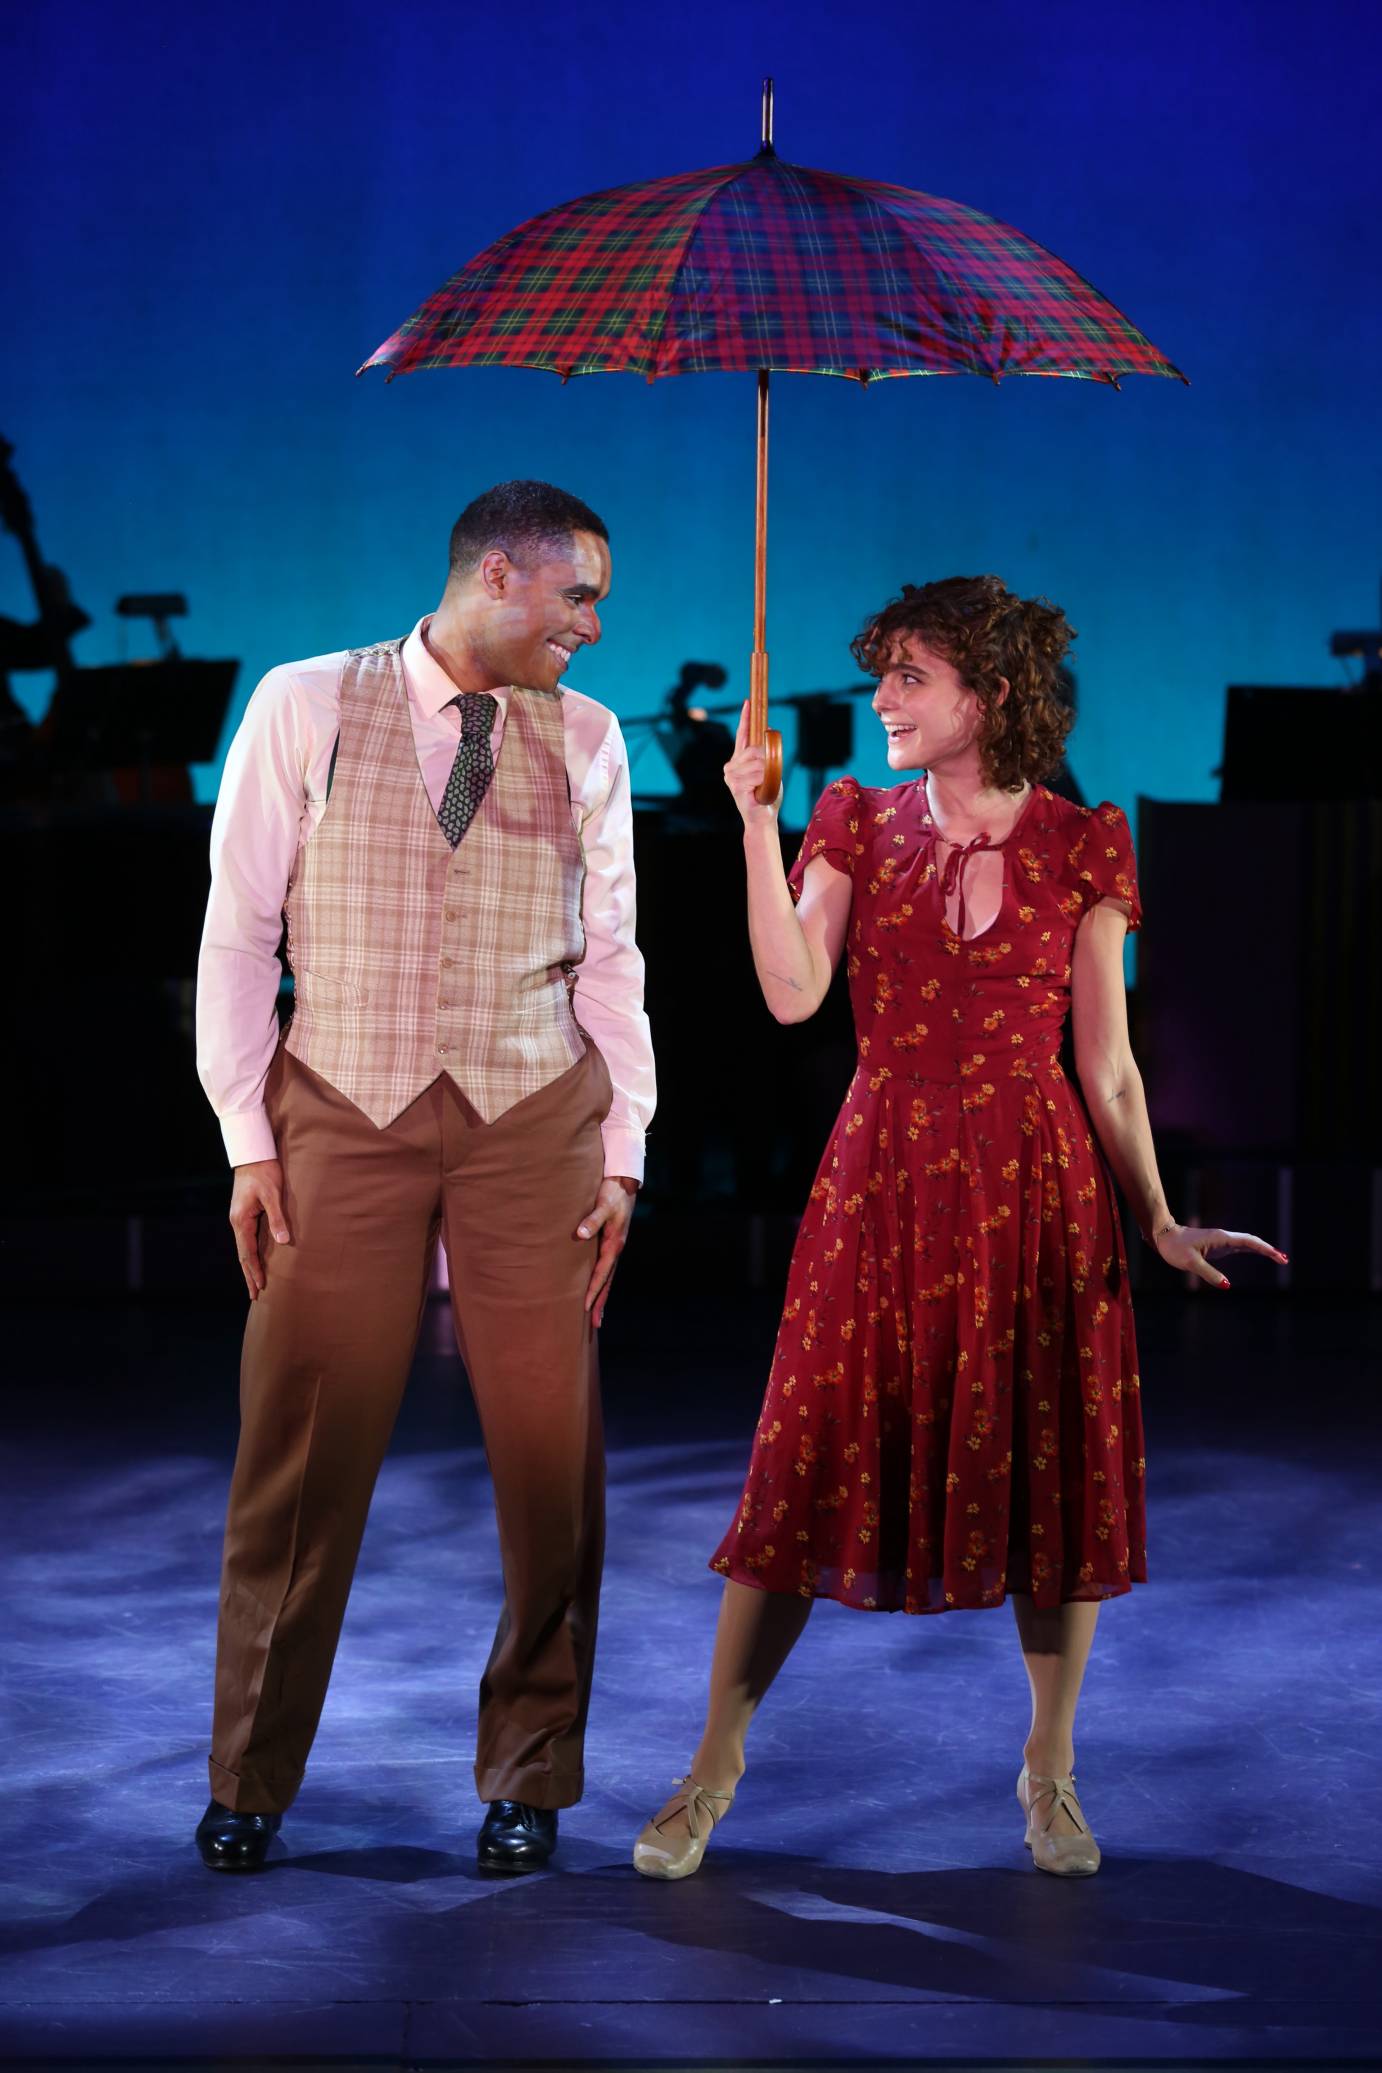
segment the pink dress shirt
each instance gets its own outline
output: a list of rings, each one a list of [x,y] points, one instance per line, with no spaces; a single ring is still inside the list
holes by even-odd
[[[278,1039],[279,948],[283,904],[297,848],[311,839],[325,809],[332,753],[339,730],[339,682],[343,653],[272,668],[256,688],[229,751],[214,816],[211,840],[212,880],[200,954],[197,997],[197,1069],[220,1124],[233,1166],[277,1156],[262,1094]],[[603,1132],[606,1174],[643,1179],[645,1134],[655,1103],[654,1065],[643,999],[644,963],[636,945],[631,801],[625,744],[616,717],[597,701],[563,687],[562,708],[572,815],[587,864],[581,904],[587,951],[578,969],[574,1005],[578,1019],[604,1055],[615,1091]],[[460,737],[457,687],[425,643],[428,615],[408,635],[402,658],[420,774],[434,811],[441,803]],[[497,760],[504,732],[508,689],[495,688],[498,712],[491,745]]]

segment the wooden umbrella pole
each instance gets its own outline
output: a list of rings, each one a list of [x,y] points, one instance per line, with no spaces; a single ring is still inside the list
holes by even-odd
[[[782,784],[782,745],[780,733],[767,727],[769,666],[766,640],[767,519],[769,423],[769,369],[760,366],[757,379],[758,412],[755,559],[754,644],[751,662],[748,737],[749,744],[766,750],[764,778],[755,795],[760,804],[771,805],[778,799]],[[772,78],[763,79],[761,155],[773,155],[774,84]]]
[[[769,397],[769,370],[763,368],[758,371],[758,420],[755,559],[754,643],[751,663],[748,738],[750,745],[766,749],[765,776],[755,795],[761,804],[773,804],[780,794],[782,783],[782,743],[780,733],[767,727],[769,660],[766,644],[767,513],[768,493]]]

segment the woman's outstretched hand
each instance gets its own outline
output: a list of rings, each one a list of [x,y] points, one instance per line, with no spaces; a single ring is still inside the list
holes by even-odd
[[[1171,1267],[1194,1274],[1213,1286],[1226,1289],[1232,1284],[1208,1260],[1211,1253],[1254,1252],[1282,1265],[1288,1264],[1287,1256],[1268,1242],[1246,1233],[1169,1224],[1155,1233],[1154,1242],[1160,1257]]]
[[[748,705],[746,701],[741,710],[734,753],[724,767],[724,780],[747,827],[757,824],[772,824],[777,821],[782,791],[771,805],[761,804],[755,796],[757,789],[763,784],[766,764],[766,749],[748,745]]]

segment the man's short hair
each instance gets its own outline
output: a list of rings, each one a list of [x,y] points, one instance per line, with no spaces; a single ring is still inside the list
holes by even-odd
[[[578,497],[538,480],[511,480],[492,487],[473,500],[454,523],[450,538],[450,570],[453,577],[470,574],[487,552],[499,547],[517,564],[554,557],[568,547],[573,533],[584,530],[608,542],[608,529],[596,513]]]

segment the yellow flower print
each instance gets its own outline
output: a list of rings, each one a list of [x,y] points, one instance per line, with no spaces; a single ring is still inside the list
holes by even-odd
[[[911,1030],[894,1035],[890,1040],[894,1048],[901,1050],[915,1049],[926,1040],[929,1033],[927,1025],[918,1021]]]
[[[892,913],[878,916],[874,925],[878,930],[898,930],[906,927],[913,917],[914,910],[912,904],[904,903]]]

